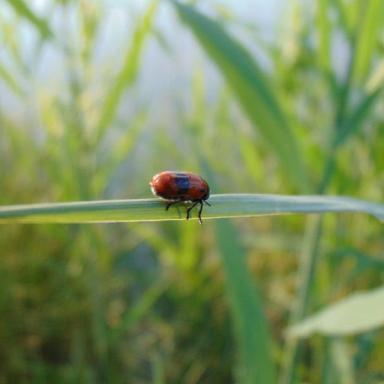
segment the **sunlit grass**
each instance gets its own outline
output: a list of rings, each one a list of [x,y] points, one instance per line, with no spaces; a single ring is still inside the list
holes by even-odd
[[[228,10],[185,5],[174,1],[149,3],[141,8],[92,2],[53,1],[45,8],[36,8],[32,2],[7,0],[0,5],[2,52],[0,59],[0,93],[5,102],[0,107],[0,244],[3,256],[0,271],[0,346],[0,382],[139,382],[174,383],[251,382],[275,383],[280,375],[281,383],[366,381],[384,374],[379,356],[384,353],[381,332],[370,332],[333,340],[307,335],[304,357],[296,339],[285,342],[286,328],[352,294],[365,289],[368,298],[382,282],[383,216],[383,193],[384,145],[382,126],[382,71],[380,37],[384,2],[375,1],[319,2],[308,11],[302,2],[291,2],[283,12],[281,39],[266,42],[260,30],[238,19]],[[166,212],[162,201],[150,197],[148,182],[154,173],[168,169],[183,169],[203,174],[214,192],[203,212],[203,226],[198,225],[195,209],[190,222],[186,222],[186,205],[178,204]],[[158,70],[149,49],[166,58],[181,88],[148,97],[140,91],[149,84],[144,74]],[[126,34],[112,57],[104,52],[107,20],[116,11],[128,25]],[[49,51],[57,58],[54,78],[42,76]],[[178,59],[185,56],[192,60],[193,76],[189,75]],[[170,29],[160,22],[162,12],[168,13]],[[216,71],[219,85],[212,87],[210,71]],[[25,50],[25,29],[29,35],[29,57]],[[347,54],[338,56],[340,40]],[[267,59],[259,59],[259,48]],[[183,44],[173,44],[181,37]]]
[[[60,223],[75,224],[82,223],[143,222],[165,220],[182,220],[186,218],[184,204],[173,205],[169,210],[164,210],[165,204],[158,199],[139,199],[135,200],[112,200],[80,202],[58,203],[6,206],[0,207],[0,223]],[[314,213],[322,214],[332,212],[360,212],[369,213],[384,222],[384,205],[372,203],[346,197],[328,196],[298,196],[243,194],[235,195],[211,195],[209,201],[211,206],[204,209],[204,219],[239,217],[303,213],[309,214]],[[197,219],[197,207],[191,213],[191,220]]]

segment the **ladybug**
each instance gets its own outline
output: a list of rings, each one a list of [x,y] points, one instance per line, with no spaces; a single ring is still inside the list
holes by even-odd
[[[187,221],[190,217],[190,212],[199,202],[200,206],[200,209],[198,214],[200,225],[202,224],[201,215],[204,203],[210,206],[210,204],[206,201],[210,195],[210,189],[208,183],[202,178],[194,173],[181,171],[165,171],[155,175],[150,182],[151,188],[154,195],[159,197],[164,200],[169,202],[166,206],[166,212],[171,205],[181,202],[188,202],[193,203],[187,210]]]

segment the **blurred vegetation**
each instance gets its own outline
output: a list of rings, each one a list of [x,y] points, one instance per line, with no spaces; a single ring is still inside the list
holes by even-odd
[[[289,1],[276,19],[272,40],[259,26],[212,2],[187,5],[174,1],[154,1],[135,6],[133,2],[46,1],[40,8],[37,1],[7,0],[0,4],[0,205],[12,204],[150,197],[149,180],[155,173],[167,169],[183,169],[199,173],[209,180],[213,193],[258,193],[346,195],[376,202],[384,202],[384,59],[384,3],[380,0],[322,0],[315,2]],[[382,328],[344,337],[310,336],[303,341],[285,340],[285,327],[356,291],[373,289],[383,284],[384,229],[381,223],[360,213],[323,216],[279,216],[225,220],[206,220],[201,228],[195,221],[136,224],[80,225],[2,225],[0,233],[0,383],[254,383],[336,383],[376,383],[384,380]]]

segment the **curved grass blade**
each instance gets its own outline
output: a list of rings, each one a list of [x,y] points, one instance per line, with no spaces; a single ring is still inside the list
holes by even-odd
[[[24,92],[22,88],[17,82],[11,73],[0,63],[0,77],[9,88],[10,89],[14,92],[14,94],[20,97],[23,96]]]
[[[352,335],[373,330],[384,325],[384,306],[382,305],[384,298],[384,286],[365,292],[355,293],[336,303],[330,305],[317,313],[290,327],[287,333],[288,337],[306,338],[315,333],[330,336],[341,336]]]
[[[113,121],[117,112],[119,104],[123,95],[124,91],[131,87],[137,75],[139,68],[145,43],[152,30],[152,24],[158,2],[156,1],[152,1],[149,6],[147,11],[143,18],[139,20],[133,33],[131,45],[126,52],[124,64],[114,81],[106,97],[98,129],[98,136],[102,138],[108,127]]]
[[[0,207],[0,223],[81,223],[104,222],[137,222],[175,220],[186,220],[186,206],[182,204],[174,205],[166,213],[164,202],[158,199],[137,199],[135,200],[111,200],[23,205],[8,206]],[[262,195],[258,194],[232,194],[230,195],[214,195],[210,197],[211,207],[205,207],[203,213],[203,219],[235,217],[246,217],[277,214],[302,213],[355,212],[364,212],[374,216],[380,220],[384,221],[384,205],[364,201],[347,197],[314,195],[310,196]],[[192,211],[192,218],[197,219],[197,207]]]
[[[53,33],[48,24],[45,20],[35,15],[23,0],[8,0],[8,2],[14,9],[17,13],[19,15],[27,20],[36,27],[39,31],[43,39],[48,38],[53,38]]]
[[[171,0],[183,22],[191,29],[208,55],[215,63],[227,82],[231,87],[239,103],[250,120],[267,142],[280,158],[280,162],[286,173],[301,192],[306,192],[310,190],[308,174],[300,153],[299,147],[292,130],[288,119],[281,108],[274,92],[272,86],[263,72],[246,49],[231,37],[219,23],[203,15],[191,6],[181,4],[176,1]]]
[[[329,6],[329,0],[318,1],[317,6],[318,9],[317,14],[316,21],[319,38],[318,59],[321,66],[324,71],[329,71],[331,62],[330,57],[331,47],[331,37],[330,37],[332,29],[331,25],[331,21],[328,14]]]
[[[354,70],[354,75],[358,78],[364,78],[366,75],[371,65],[372,59],[380,41],[380,30],[383,25],[384,2],[380,0],[372,0],[368,2],[361,2],[361,9],[359,23],[360,21],[359,29],[357,35],[357,41]]]
[[[216,236],[226,277],[226,289],[232,314],[234,332],[238,343],[240,357],[239,361],[240,365],[238,383],[257,383],[272,384],[276,383],[276,372],[272,356],[272,341],[263,311],[262,302],[250,272],[245,261],[244,251],[241,246],[235,229],[228,220],[221,220],[216,223]]]
[[[342,128],[336,139],[336,146],[340,145],[350,136],[357,132],[360,127],[361,127],[367,116],[372,110],[380,96],[382,91],[381,87],[371,94],[365,96],[363,100],[354,109],[346,118]]]

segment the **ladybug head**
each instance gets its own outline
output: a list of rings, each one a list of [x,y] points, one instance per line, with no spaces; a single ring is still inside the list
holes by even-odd
[[[203,196],[202,195],[202,200],[207,200],[210,196],[210,189],[208,185],[207,185],[205,189],[205,192]]]

